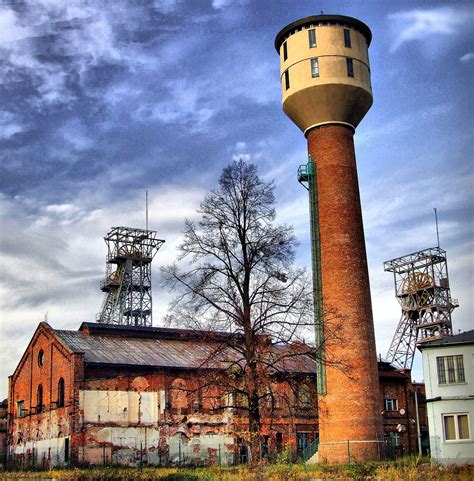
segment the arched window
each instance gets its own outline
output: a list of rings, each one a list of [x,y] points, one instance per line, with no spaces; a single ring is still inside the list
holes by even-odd
[[[64,379],[62,378],[61,377],[58,383],[58,392],[57,403],[57,407],[64,407]]]
[[[37,406],[36,410],[38,413],[43,411],[43,388],[41,384],[40,384],[37,389]]]
[[[40,367],[43,366],[44,362],[44,351],[41,349],[38,354],[38,364]]]

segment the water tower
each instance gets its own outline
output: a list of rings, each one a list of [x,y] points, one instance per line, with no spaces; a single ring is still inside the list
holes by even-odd
[[[317,341],[327,361],[319,364],[318,375],[320,442],[318,456],[320,461],[347,462],[349,456],[360,461],[380,458],[383,438],[375,341],[365,244],[353,137],[355,129],[372,104],[372,96],[368,50],[371,40],[371,31],[365,24],[354,18],[335,15],[318,15],[297,20],[281,30],[276,37],[275,46],[280,56],[283,109],[307,137],[309,161],[298,170],[298,179],[308,189],[310,198],[311,232]]]

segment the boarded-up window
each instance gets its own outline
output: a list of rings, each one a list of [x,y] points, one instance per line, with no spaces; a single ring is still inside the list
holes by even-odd
[[[188,398],[186,382],[182,379],[178,379],[173,380],[172,387],[170,393],[170,401],[172,409],[176,409],[178,413],[182,413],[187,412],[188,406]]]

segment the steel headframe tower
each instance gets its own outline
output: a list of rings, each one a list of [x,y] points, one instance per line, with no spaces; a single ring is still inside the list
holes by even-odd
[[[113,227],[104,238],[108,251],[106,259],[106,277],[100,284],[100,288],[105,294],[101,310],[97,317],[98,322],[110,324],[151,327],[152,323],[151,263],[154,256],[165,241],[157,238],[157,232],[148,230],[125,227]]]
[[[376,350],[366,254],[353,136],[357,126],[372,105],[372,95],[368,49],[372,36],[369,27],[357,19],[336,15],[318,15],[297,20],[281,30],[276,37],[275,46],[280,58],[283,110],[307,137],[309,161],[298,170],[298,180],[309,190],[316,334],[318,351],[318,393],[320,439],[318,458],[330,462],[348,462],[348,448],[351,456],[360,461],[380,459],[383,436]],[[341,369],[344,364],[350,374]]]
[[[397,366],[404,369],[411,369],[417,343],[421,343],[440,338],[447,335],[452,335],[452,328],[451,313],[458,305],[458,301],[451,298],[447,264],[446,251],[437,246],[384,262],[384,270],[394,274],[395,294],[402,308],[401,317],[387,355],[387,360]]]

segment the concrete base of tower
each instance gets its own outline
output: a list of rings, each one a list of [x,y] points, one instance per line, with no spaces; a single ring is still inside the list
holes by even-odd
[[[383,441],[371,440],[343,440],[334,442],[320,443],[318,449],[318,463],[325,464],[363,462],[380,460],[384,458],[384,445]]]

